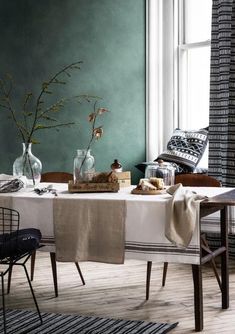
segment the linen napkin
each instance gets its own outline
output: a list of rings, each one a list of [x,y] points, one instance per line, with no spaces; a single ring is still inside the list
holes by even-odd
[[[15,192],[19,190],[24,187],[24,181],[19,178],[17,178],[14,176],[6,174],[0,174],[0,193]]]
[[[199,217],[200,201],[206,198],[206,196],[199,195],[192,191],[183,187],[181,183],[179,183],[167,189],[167,191],[172,197],[170,204],[170,212],[169,219],[166,220],[165,230],[165,234],[166,238],[178,247],[186,248],[189,244],[192,238],[196,225],[199,221]]]

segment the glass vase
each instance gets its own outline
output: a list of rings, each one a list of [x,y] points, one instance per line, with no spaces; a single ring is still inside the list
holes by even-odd
[[[23,143],[23,151],[22,155],[15,160],[13,166],[13,175],[17,177],[20,177],[24,176],[26,181],[26,185],[27,187],[31,187],[36,186],[39,182],[40,184],[41,177],[42,165],[40,160],[32,154],[31,148],[32,144],[30,142],[29,144]]]
[[[89,182],[94,174],[95,170],[95,160],[93,156],[91,155],[90,150],[83,149],[79,149],[78,148],[76,157],[74,159],[74,181],[81,182]]]
[[[153,177],[162,178],[165,186],[169,186],[174,185],[175,177],[175,169],[172,165],[171,163],[165,162],[153,162],[147,166],[145,170],[145,178],[149,178]]]

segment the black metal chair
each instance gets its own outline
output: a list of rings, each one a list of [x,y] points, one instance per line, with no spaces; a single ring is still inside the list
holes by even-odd
[[[31,256],[34,251],[40,247],[41,233],[38,229],[31,228],[23,229],[19,229],[20,221],[20,216],[18,211],[8,208],[0,207],[0,258],[1,272],[0,272],[2,288],[2,299],[3,321],[3,325],[4,333],[7,333],[6,319],[5,302],[4,275],[8,274],[8,287],[7,292],[10,292],[10,287],[12,270],[13,266],[18,265],[23,266],[26,276],[32,295],[38,314],[41,325],[42,323],[42,319],[36,298],[33,289],[30,279],[29,275],[26,268],[26,263]]]

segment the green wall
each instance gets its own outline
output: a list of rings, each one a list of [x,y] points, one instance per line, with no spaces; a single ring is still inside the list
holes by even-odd
[[[118,158],[123,165],[125,170],[131,170],[133,175],[132,182],[136,182],[140,175],[134,165],[145,160],[145,0],[0,0],[0,38],[1,42],[0,61],[0,76],[7,72],[12,74],[15,81],[13,93],[17,110],[25,92],[31,91],[37,95],[43,82],[63,66],[78,60],[84,61],[80,71],[74,72],[66,85],[54,91],[50,101],[60,98],[85,93],[102,97],[100,105],[108,108],[110,113],[103,115],[100,123],[104,128],[104,136],[92,146],[92,153],[96,160],[96,171],[107,171],[114,158]],[[39,134],[40,144],[33,147],[33,152],[42,162],[44,172],[61,170],[72,172],[73,166],[73,158],[77,148],[86,148],[90,132],[87,117],[92,110],[92,105],[83,103],[82,105],[73,102],[68,104],[59,117],[63,121],[73,121],[77,124],[70,128],[64,128],[58,132],[54,130],[42,130]],[[12,122],[8,118],[5,110],[0,109],[0,173],[12,173],[12,165],[16,157],[21,154],[21,141]]]

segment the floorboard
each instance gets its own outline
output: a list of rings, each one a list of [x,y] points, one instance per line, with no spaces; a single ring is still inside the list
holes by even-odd
[[[145,289],[146,261],[127,260],[124,265],[114,265],[86,262],[80,264],[86,283],[83,287],[75,265],[71,263],[57,263],[59,292],[59,298],[54,297],[53,284],[49,254],[42,252],[37,252],[35,275],[33,284],[41,311],[66,313],[70,314],[93,315],[104,317],[120,318],[136,320],[171,322],[179,321],[179,325],[170,333],[175,334],[194,333],[193,285],[190,265],[169,264],[165,288],[161,287],[162,269],[162,264],[153,263],[150,297],[149,301],[145,302]],[[216,280],[210,267],[205,265],[203,272],[204,309],[204,334],[235,334],[235,262],[231,262],[230,267],[230,308],[226,310],[221,310],[221,296]],[[11,292],[6,299],[7,308],[20,308],[34,309],[34,307],[22,268],[15,268],[13,274]]]

